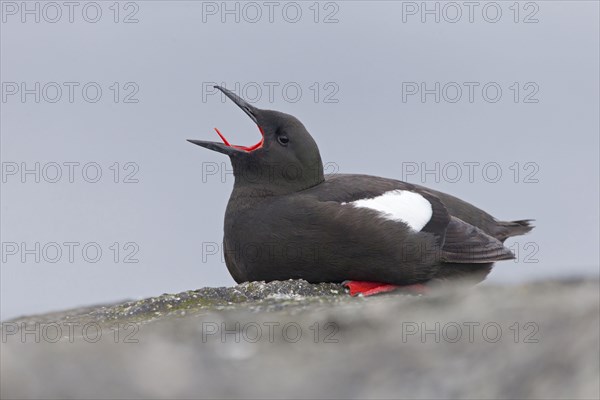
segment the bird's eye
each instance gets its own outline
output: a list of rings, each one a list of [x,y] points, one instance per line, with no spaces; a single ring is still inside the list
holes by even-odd
[[[287,136],[283,135],[282,136],[278,136],[278,141],[280,144],[285,146],[289,142],[289,138]]]

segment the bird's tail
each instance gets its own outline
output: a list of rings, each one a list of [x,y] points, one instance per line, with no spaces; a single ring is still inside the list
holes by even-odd
[[[494,237],[503,242],[508,238],[514,236],[522,235],[527,233],[535,227],[530,223],[534,221],[533,219],[524,219],[526,220],[508,221],[498,221],[497,224],[496,232],[494,232]]]

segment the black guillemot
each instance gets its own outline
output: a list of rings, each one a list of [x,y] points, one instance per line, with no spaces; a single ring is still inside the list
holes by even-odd
[[[425,292],[428,283],[454,278],[470,278],[479,282],[486,277],[495,261],[514,259],[514,254],[502,244],[509,237],[526,233],[531,230],[530,220],[500,221],[471,204],[450,195],[417,185],[391,179],[365,175],[343,174],[325,175],[319,150],[313,138],[297,118],[281,112],[256,108],[226,89],[216,86],[256,123],[263,138],[253,146],[234,146],[215,128],[223,143],[195,140],[189,142],[228,155],[232,163],[235,181],[225,214],[223,251],[227,267],[236,282],[302,279],[312,283],[327,282],[343,282],[353,294],[371,295],[403,288],[416,293]]]

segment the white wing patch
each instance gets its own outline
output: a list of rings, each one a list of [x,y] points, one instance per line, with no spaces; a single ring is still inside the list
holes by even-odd
[[[402,221],[415,231],[420,231],[431,219],[433,212],[431,203],[418,193],[402,190],[393,190],[373,198],[357,200],[349,203],[341,203],[351,205],[358,208],[368,208],[379,212],[384,218],[396,221]]]

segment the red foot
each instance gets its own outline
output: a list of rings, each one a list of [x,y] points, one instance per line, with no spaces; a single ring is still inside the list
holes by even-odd
[[[414,294],[424,294],[427,292],[427,288],[422,284],[415,284],[402,286],[376,282],[360,281],[344,281],[342,284],[350,289],[350,295],[355,296],[361,294],[364,296],[368,296],[400,290],[407,291]]]

